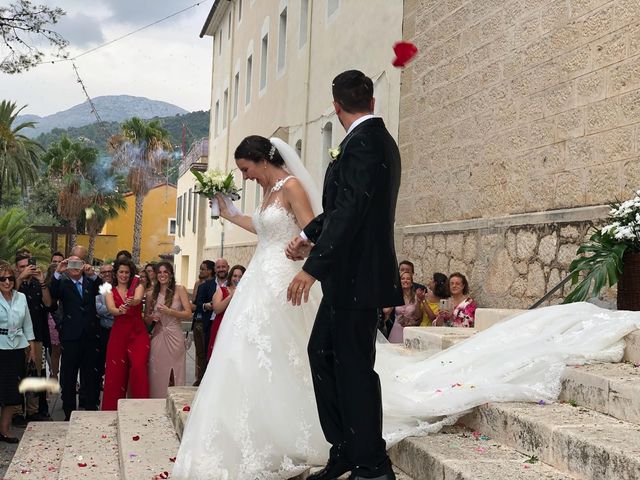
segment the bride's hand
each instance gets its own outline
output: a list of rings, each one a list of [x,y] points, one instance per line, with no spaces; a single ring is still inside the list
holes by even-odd
[[[219,206],[220,216],[226,219],[228,219],[230,215],[229,216],[229,211],[226,203],[222,194],[219,193],[215,195],[215,199],[210,201],[217,201]]]
[[[286,257],[291,260],[302,260],[308,256],[310,252],[311,248],[311,244],[300,236],[296,236],[290,241],[285,250]]]

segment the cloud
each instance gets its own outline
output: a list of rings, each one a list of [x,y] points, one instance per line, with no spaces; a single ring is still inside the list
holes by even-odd
[[[137,25],[150,23],[174,13],[195,3],[193,0],[168,1],[148,0],[105,0],[105,4],[110,10],[112,15],[110,20],[120,23],[133,24]],[[193,10],[197,10],[196,8],[181,14],[186,16],[193,14]]]
[[[59,22],[55,27],[56,31],[62,35],[65,39],[69,41],[72,48],[82,48],[104,42],[105,38],[102,29],[101,22],[96,18],[82,13],[78,13],[70,15],[67,13]]]

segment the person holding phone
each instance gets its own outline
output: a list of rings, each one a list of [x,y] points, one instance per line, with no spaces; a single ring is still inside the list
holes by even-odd
[[[212,353],[218,331],[220,327],[225,312],[233,296],[240,281],[246,270],[242,265],[234,265],[229,271],[226,284],[217,288],[210,303],[202,306],[204,308],[213,310],[216,315],[212,322],[209,342],[207,350],[207,362],[209,361]]]
[[[69,420],[71,412],[77,408],[76,393],[76,385],[79,372],[85,396],[84,407],[88,410],[97,410],[99,402],[96,369],[98,353],[99,324],[97,318],[95,300],[101,281],[93,270],[92,266],[84,263],[78,256],[71,256],[58,264],[49,288],[54,299],[59,301],[62,307],[63,313],[58,326],[62,352],[61,365],[61,377],[62,397],[65,420]]]
[[[386,308],[384,310],[385,314],[390,314],[392,309],[395,314],[395,321],[390,332],[388,339],[390,343],[403,343],[403,328],[409,326],[418,326],[422,320],[423,313],[421,304],[417,296],[413,281],[413,277],[409,272],[405,272],[400,275],[400,281],[403,294],[404,305]]]
[[[475,312],[477,308],[477,304],[473,298],[469,296],[469,285],[465,276],[459,272],[455,272],[450,275],[448,281],[451,296],[450,301],[450,309],[440,311],[434,321],[434,326],[465,327],[469,327],[473,328],[475,323]]]
[[[435,272],[427,283],[427,289],[423,290],[417,289],[416,295],[421,304],[423,315],[420,327],[432,326],[433,322],[436,318],[440,310],[447,309],[449,293],[447,288],[448,280],[446,275],[439,272]]]
[[[108,311],[114,316],[114,321],[109,338],[106,357],[105,376],[102,410],[116,410],[119,398],[149,398],[148,362],[150,347],[149,338],[142,316],[142,302],[145,291],[144,287],[139,281],[135,264],[124,256],[114,264],[115,278],[112,289],[104,294]]]

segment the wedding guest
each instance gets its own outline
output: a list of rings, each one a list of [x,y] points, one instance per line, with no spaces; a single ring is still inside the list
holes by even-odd
[[[152,293],[147,299],[148,312],[144,318],[147,323],[153,323],[149,361],[150,398],[166,398],[168,385],[184,386],[186,381],[186,343],[181,324],[182,320],[187,320],[191,318],[192,314],[187,292],[183,286],[176,284],[173,267],[169,262],[163,261],[157,264],[157,281]]]
[[[144,272],[146,272],[149,282],[149,289],[153,288],[153,284],[154,286],[156,279],[156,275],[155,264],[156,263],[153,262],[146,264],[144,268]]]
[[[104,388],[102,410],[117,410],[117,403],[120,398],[149,398],[149,381],[147,367],[149,355],[149,339],[142,316],[142,301],[144,294],[144,289],[136,275],[137,271],[133,262],[124,256],[114,264],[115,277],[114,286],[105,293],[105,300],[108,310],[115,318],[107,347]]]
[[[215,291],[211,303],[205,306],[212,309],[216,315],[212,323],[209,342],[207,352],[207,361],[210,359],[213,349],[218,331],[220,327],[225,312],[235,292],[239,282],[246,270],[244,266],[240,265],[234,265],[229,271],[227,282],[227,286],[222,286]]]
[[[50,263],[53,264],[57,265],[59,263],[63,260],[64,260],[64,254],[58,251],[52,253]]]
[[[62,313],[62,308],[54,301],[47,315],[48,324],[51,343],[48,359],[49,367],[49,374],[51,379],[58,380],[60,366],[61,350],[59,335],[56,325],[57,323],[55,319],[57,317],[61,317]],[[50,286],[53,275],[57,265],[63,258],[57,262],[53,261],[55,256],[52,256],[52,264],[49,266],[45,280],[45,283]]]
[[[81,395],[84,390],[84,400],[80,403],[88,410],[97,410],[98,404],[95,370],[96,366],[99,331],[95,307],[95,298],[98,293],[98,288],[101,283],[91,266],[85,263],[78,256],[72,256],[58,264],[50,288],[52,295],[62,305],[63,315],[58,326],[62,350],[61,367],[61,377],[62,397],[65,420],[69,420],[72,411],[76,409],[76,387],[78,372],[80,370]]]
[[[423,313],[422,321],[420,325],[424,327],[432,325],[440,310],[440,301],[449,297],[449,295],[447,287],[448,279],[446,275],[437,271],[427,283],[427,287],[426,295],[417,293],[420,301]]]
[[[398,263],[399,274],[402,274],[406,272],[411,274],[412,277],[415,277],[415,270],[414,265],[411,261],[407,260],[403,260]],[[426,287],[419,283],[414,282],[414,287],[416,290],[421,289],[426,291]]]
[[[96,311],[98,319],[100,331],[98,350],[98,358],[96,370],[98,386],[103,385],[103,378],[105,373],[106,359],[106,353],[111,331],[114,321],[114,317],[109,311],[103,294],[99,293],[96,297]],[[99,269],[99,276],[105,286],[107,284],[113,285],[114,266],[111,264],[102,264]]]
[[[34,351],[35,363],[30,367],[40,376],[46,376],[44,356],[45,349],[51,349],[51,344],[48,320],[48,314],[53,303],[49,289],[49,285],[45,282],[45,274],[36,264],[35,260],[30,253],[23,252],[16,255],[15,264],[17,276],[15,284],[18,291],[26,296],[30,316],[34,333]],[[26,400],[25,415],[27,422],[33,421],[50,420],[46,392],[41,392],[36,395],[29,395]]]
[[[385,313],[393,311],[395,314],[395,320],[388,339],[390,343],[403,343],[403,328],[409,326],[418,326],[422,319],[422,313],[421,306],[416,294],[416,290],[413,283],[413,277],[409,272],[405,272],[400,275],[400,280],[404,301],[404,305],[390,308],[392,310],[384,309]]]
[[[469,285],[465,276],[462,273],[456,272],[449,275],[449,289],[451,296],[451,312],[444,310],[440,311],[433,324],[439,326],[462,327],[474,327],[477,304],[473,298],[469,296]]]
[[[14,444],[19,442],[18,438],[11,436],[10,431],[12,417],[16,407],[22,404],[22,396],[18,390],[18,386],[25,374],[25,351],[29,360],[35,362],[34,334],[28,307],[26,296],[15,289],[16,276],[13,267],[8,263],[0,260],[0,366],[0,425],[0,442],[12,443]]]
[[[194,310],[192,325],[193,337],[196,353],[196,380],[193,386],[198,386],[205,372],[208,359],[207,353],[208,345],[207,341],[210,337],[212,323],[211,320],[213,309],[211,303],[214,293],[218,290],[215,275],[215,263],[210,260],[204,260],[200,266],[199,273],[199,284],[195,287],[193,300]]]

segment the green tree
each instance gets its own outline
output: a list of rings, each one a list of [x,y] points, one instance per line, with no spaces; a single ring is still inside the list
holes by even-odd
[[[72,141],[67,137],[63,137],[60,141],[51,145],[44,156],[44,160],[48,167],[47,172],[59,186],[60,190],[57,204],[58,212],[62,218],[69,221],[73,229],[77,232],[77,225],[80,217],[95,198],[95,187],[91,179],[92,169],[97,160],[97,149],[86,146],[81,142]],[[72,233],[70,242],[72,248],[76,243],[76,235]]]
[[[26,217],[26,213],[16,208],[13,208],[0,215],[0,259],[8,261],[12,263],[17,250],[21,248],[28,248],[35,257],[42,261],[47,261],[49,258],[49,245],[44,241],[40,235],[33,231]]]
[[[17,108],[16,103],[3,100],[0,104],[0,204],[2,204],[3,190],[12,185],[19,185],[23,191],[37,180],[39,171],[40,155],[43,150],[41,146],[22,133],[25,129],[34,127],[36,122],[25,122],[14,125],[17,116],[25,107]]]
[[[65,13],[61,8],[51,8],[44,5],[34,5],[30,0],[19,0],[6,6],[0,6],[0,35],[3,46],[0,51],[4,57],[0,62],[0,72],[12,74],[25,71],[39,64],[44,54],[32,42],[44,40],[57,49],[56,57],[66,58],[64,51],[68,43],[61,35],[49,29],[48,25],[56,24]]]
[[[162,176],[171,157],[166,153],[172,150],[168,132],[161,126],[159,120],[154,120],[147,122],[136,117],[122,123],[120,135],[113,136],[109,141],[110,145],[114,152],[114,165],[122,169],[126,176],[126,185],[135,197],[135,213],[133,243],[132,248],[133,261],[138,264],[140,260],[141,239],[143,216],[143,205],[144,199],[150,190],[163,180]]]

